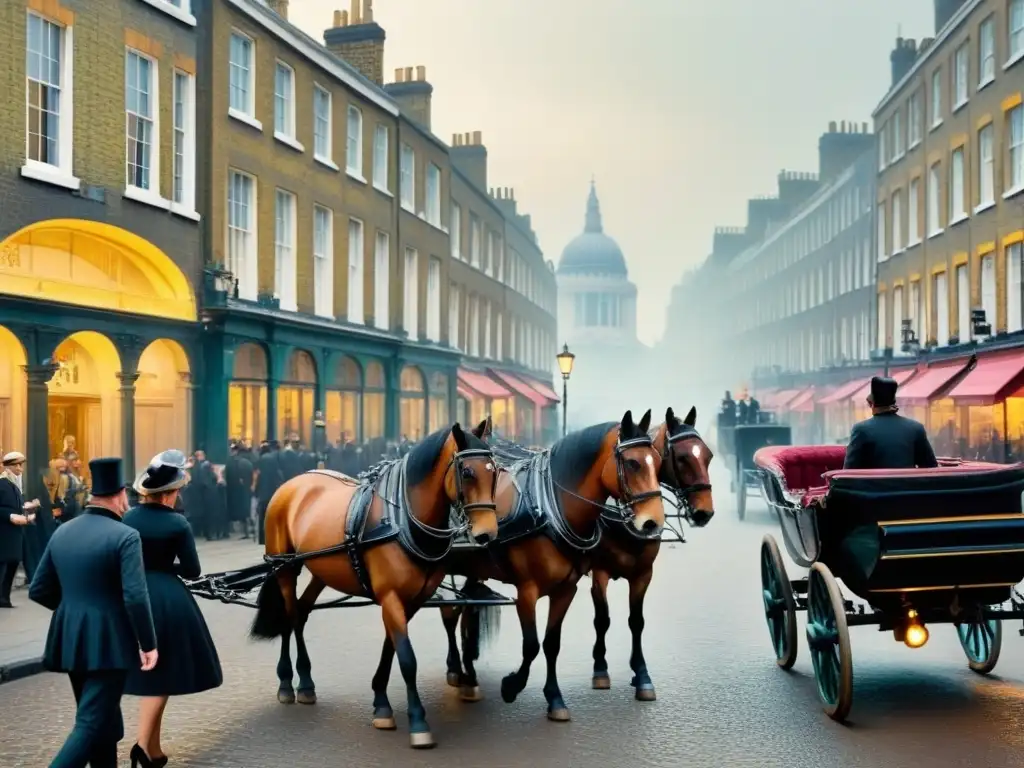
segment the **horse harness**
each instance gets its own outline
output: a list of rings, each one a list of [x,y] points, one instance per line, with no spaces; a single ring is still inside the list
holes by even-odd
[[[688,424],[684,424],[682,430],[675,434],[670,434],[666,427],[666,451],[662,458],[663,464],[667,462],[671,470],[673,484],[663,482],[662,485],[674,495],[676,508],[684,511],[684,516],[688,519],[692,516],[693,510],[690,499],[693,493],[711,490],[713,486],[709,483],[694,483],[687,485],[682,485],[682,474],[674,448],[675,444],[686,440],[701,439],[697,430]]]

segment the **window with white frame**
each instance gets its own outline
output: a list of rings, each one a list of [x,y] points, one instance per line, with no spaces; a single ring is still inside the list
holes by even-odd
[[[410,145],[402,143],[400,154],[400,199],[402,207],[411,212],[415,212],[415,153]]]
[[[314,205],[313,255],[314,259],[314,314],[324,317],[334,318],[334,276],[333,211],[325,206]]]
[[[374,186],[385,191],[389,191],[389,131],[388,126],[381,124],[376,124],[374,137],[373,182]]]
[[[481,261],[482,234],[481,223],[475,214],[470,213],[471,232],[471,243],[470,262],[472,266],[479,268]]]
[[[504,352],[503,345],[503,317],[499,309],[495,314],[495,353],[494,358],[499,361],[502,361]]]
[[[956,267],[957,301],[958,335],[960,343],[965,343],[973,337],[970,318],[970,283],[968,266],[964,264]]]
[[[195,209],[195,177],[196,135],[194,77],[180,70],[173,71],[172,117],[173,162],[172,171],[172,202],[191,212]]]
[[[979,27],[979,88],[993,81],[995,77],[995,24],[994,15],[991,15],[983,21]]]
[[[275,71],[275,137],[295,140],[296,136],[295,74],[293,68],[278,60]]]
[[[488,359],[492,358],[492,324],[493,306],[490,301],[484,301],[484,335],[483,339],[484,343],[483,356]]]
[[[297,311],[297,264],[296,253],[297,249],[296,214],[297,209],[296,196],[290,192],[277,188],[275,196],[275,290],[281,309],[291,311]]]
[[[950,214],[949,219],[952,224],[966,217],[967,213],[965,198],[964,153],[963,146],[953,150],[951,155],[950,174],[950,187],[949,196]]]
[[[403,323],[404,329],[411,340],[419,338],[418,319],[419,272],[417,251],[411,248],[406,248],[404,257],[403,294],[404,298],[403,317]]]
[[[933,72],[931,80],[931,102],[930,106],[931,122],[932,128],[942,123],[942,86],[941,67]]]
[[[330,91],[314,83],[313,100],[314,136],[314,158],[323,163],[333,166],[332,153],[332,97]]]
[[[920,217],[920,177],[911,179],[908,190],[908,245],[914,245],[920,242],[921,238]]]
[[[1008,133],[1008,148],[1007,152],[1008,170],[1008,192],[1014,192],[1024,189],[1024,106],[1018,105],[1007,113]]]
[[[347,113],[346,171],[362,179],[363,173],[363,114],[356,106],[349,105]]]
[[[364,226],[362,221],[350,217],[348,229],[348,300],[347,319],[349,323],[361,325],[365,324],[364,291],[364,263],[365,255]]]
[[[229,112],[233,112],[236,117],[255,119],[254,95],[255,89],[254,40],[238,32],[232,32],[229,44]]]
[[[459,334],[460,326],[459,322],[460,312],[460,290],[455,284],[451,284],[449,290],[449,316],[448,343],[450,347],[457,349],[461,349],[459,342]]]
[[[940,223],[941,199],[941,162],[936,162],[929,168],[927,191],[926,195],[927,217],[926,223],[927,233],[929,237],[943,231]]]
[[[256,219],[256,183],[254,177],[238,171],[230,170],[228,180],[228,193],[227,262],[225,266],[238,282],[238,298],[256,301],[258,290],[257,240]]]
[[[59,25],[28,11],[26,34],[26,83],[27,89],[26,176],[34,172],[44,174],[43,178],[65,177],[70,183],[73,173],[72,155],[73,147],[73,103],[71,89],[72,28]]]
[[[450,208],[450,237],[451,253],[452,257],[458,260],[462,260],[461,245],[461,207],[457,204],[451,201]]]
[[[504,271],[504,242],[503,237],[499,234],[495,234],[494,272],[494,277],[503,283],[505,278]],[[529,297],[536,302],[536,295]]]
[[[908,105],[908,148],[914,148],[922,139],[923,117],[921,106],[922,98],[922,91],[919,89],[913,93],[910,97]]]
[[[957,48],[954,54],[953,108],[958,109],[968,101],[969,51],[969,42],[965,42]]]
[[[374,277],[374,322],[376,327],[385,330],[390,329],[390,242],[389,233],[377,231],[375,242]]]
[[[1016,243],[1005,247],[1007,298],[1007,332],[1011,333],[1024,329],[1024,316],[1022,316],[1022,293],[1024,293],[1024,285],[1022,279],[1022,243]]]
[[[921,337],[921,327],[920,323],[922,315],[920,281],[917,280],[910,283],[908,314],[907,315],[911,322],[911,329],[914,331],[918,341],[923,343]]]
[[[903,302],[903,286],[898,286],[893,289],[892,296],[893,305],[892,310],[892,331],[891,344],[895,354],[901,354],[902,342]]]
[[[878,221],[877,238],[878,260],[880,262],[884,261],[888,258],[889,252],[887,248],[887,206],[886,201],[881,201],[878,207],[877,214]]]
[[[157,63],[133,50],[127,50],[125,65],[126,89],[126,187],[148,192],[154,196],[159,196],[159,134],[157,123],[159,104],[157,89]]]
[[[1024,0],[1010,0],[1008,12],[1008,29],[1009,53],[1008,60],[1013,61],[1018,57],[1024,55]]]
[[[441,226],[441,172],[439,167],[433,163],[429,163],[427,167],[426,178],[426,188],[425,217],[428,222],[433,225],[439,227]]]
[[[997,290],[995,256],[994,251],[982,256],[980,263],[981,308],[985,311],[986,320],[994,329],[996,324],[997,302]]]
[[[886,168],[888,160],[887,140],[888,129],[887,131],[887,125],[882,127],[882,129],[878,134],[879,166],[879,170],[883,170]]]
[[[884,292],[879,292],[877,302],[877,349],[882,350],[886,349],[888,345],[888,329],[886,308],[887,294]]]
[[[427,313],[426,324],[426,336],[430,341],[439,342],[441,338],[441,260],[432,256],[428,260],[426,308]]]
[[[902,121],[902,111],[898,108],[894,113],[892,119],[893,141],[893,151],[894,159],[900,159],[904,154],[904,135]]]
[[[480,301],[479,296],[475,295],[470,297],[468,312],[468,321],[469,331],[468,340],[466,346],[469,355],[473,357],[479,357],[480,351]]]
[[[891,208],[892,228],[892,249],[893,253],[898,253],[902,251],[905,246],[903,239],[902,222],[902,193],[898,189],[892,196]]]
[[[979,207],[990,206],[994,201],[995,187],[993,126],[990,122],[978,131],[979,163]]]

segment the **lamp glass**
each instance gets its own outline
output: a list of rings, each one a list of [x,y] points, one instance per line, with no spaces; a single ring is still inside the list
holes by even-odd
[[[563,351],[556,356],[561,375],[565,378],[568,378],[571,374],[574,362],[575,355],[568,350],[567,344],[563,344]]]

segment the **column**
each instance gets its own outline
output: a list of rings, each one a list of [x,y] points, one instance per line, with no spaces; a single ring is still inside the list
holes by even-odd
[[[270,377],[267,382],[267,420],[266,439],[270,442],[279,438],[277,433],[278,421],[278,397],[279,379],[275,377]]]
[[[136,383],[140,376],[138,371],[122,372],[116,374],[121,383],[119,390],[121,407],[121,448],[124,472],[126,482],[131,482],[135,476],[135,391]]]
[[[385,422],[385,436],[387,440],[397,441],[400,433],[400,398],[401,394],[400,379],[403,363],[398,360],[389,360],[386,369],[386,399]]]
[[[210,461],[216,463],[225,463],[227,456],[227,436],[229,417],[229,387],[234,367],[234,343],[221,334],[212,333],[205,336],[202,342],[202,354],[203,364],[198,384],[201,397],[198,403],[194,402],[192,406],[193,421],[192,444],[182,448],[189,452],[201,447],[205,450]]]
[[[46,490],[42,479],[49,464],[50,456],[48,433],[48,383],[52,378],[57,369],[56,364],[44,363],[40,365],[27,365],[23,367],[26,374],[27,385],[26,409],[27,413],[25,454],[27,462],[25,497],[29,499],[37,497],[43,499]],[[10,446],[3,450],[13,450],[22,446]]]
[[[448,401],[448,423],[452,424],[458,419],[457,408],[458,401],[457,384],[457,368],[453,368],[446,371],[448,378],[448,384],[446,396]],[[465,429],[472,429],[476,427],[476,424],[471,423],[460,425]],[[467,417],[467,421],[473,421]]]

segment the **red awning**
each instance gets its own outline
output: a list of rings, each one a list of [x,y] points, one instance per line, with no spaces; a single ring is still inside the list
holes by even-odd
[[[967,361],[961,360],[956,362],[939,365],[921,370],[906,387],[900,389],[897,393],[897,401],[902,404],[914,406],[925,406],[941,392],[959,374],[963,371]]]
[[[788,408],[791,412],[802,413],[809,413],[814,411],[814,396],[816,391],[814,387],[810,387],[802,392],[788,404]]]
[[[961,380],[947,395],[959,405],[991,405],[1004,399],[1009,390],[1016,384],[1024,371],[1024,355],[1017,351],[1006,354],[980,357],[976,367]]]
[[[796,389],[786,389],[778,392],[771,396],[763,407],[772,410],[783,408],[788,403],[794,399],[797,395],[801,394],[802,390]]]
[[[460,383],[457,384],[457,394],[467,400],[473,400],[476,396],[472,391],[465,387]]]
[[[890,377],[897,382],[897,386],[902,386],[917,372],[918,368],[910,368],[897,371],[890,372]],[[864,401],[870,392],[870,379],[865,386],[860,389],[850,397],[855,401]]]
[[[523,380],[536,390],[543,396],[549,400],[552,405],[560,402],[560,399],[553,389],[545,383],[529,377],[523,377]]]
[[[847,401],[866,384],[870,382],[870,378],[862,378],[847,383],[840,386],[829,394],[818,400],[818,405],[829,405]]]
[[[543,395],[538,391],[524,382],[507,373],[493,369],[489,371],[505,384],[521,396],[538,406],[545,407],[549,405],[549,399]]]
[[[465,388],[475,392],[476,396],[490,399],[511,397],[512,393],[502,386],[485,375],[460,368],[458,372],[458,378]]]

